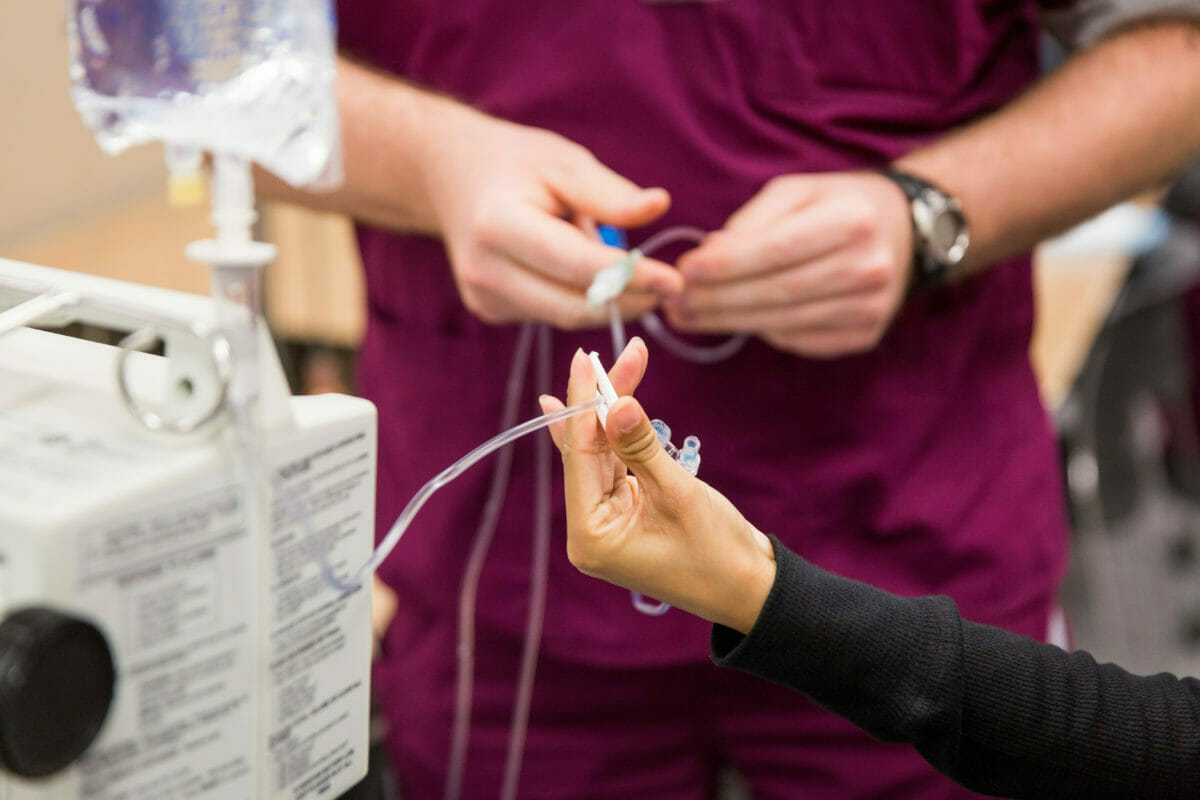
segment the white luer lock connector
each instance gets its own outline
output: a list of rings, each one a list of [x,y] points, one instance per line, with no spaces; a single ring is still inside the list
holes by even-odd
[[[586,300],[588,305],[593,308],[600,308],[620,295],[632,278],[636,264],[643,258],[643,252],[636,248],[631,250],[612,265],[602,270],[596,274],[586,293]]]
[[[700,463],[700,440],[695,435],[689,435],[684,439],[682,448],[677,448],[670,442],[671,430],[663,420],[656,419],[651,422],[660,443],[672,458],[682,465],[687,472],[693,476],[697,475]],[[598,353],[591,351],[589,356],[594,372],[597,389],[596,395],[602,402],[596,408],[597,417],[602,427],[606,427],[606,418],[608,410],[617,400],[618,396],[600,360]]]
[[[597,352],[593,351],[588,354],[593,367],[597,390],[596,396],[603,401],[596,409],[596,413],[601,426],[606,428],[606,418],[609,407],[618,400],[618,396],[601,362]]]

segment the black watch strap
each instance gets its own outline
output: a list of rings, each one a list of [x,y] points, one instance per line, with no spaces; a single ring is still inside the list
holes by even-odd
[[[951,270],[948,264],[935,258],[930,252],[924,235],[917,224],[913,207],[914,202],[920,202],[926,193],[934,193],[945,197],[949,196],[935,185],[913,175],[892,169],[883,169],[882,174],[898,186],[909,202],[909,215],[912,228],[913,248],[909,289],[910,294],[917,294],[943,285],[951,279]]]

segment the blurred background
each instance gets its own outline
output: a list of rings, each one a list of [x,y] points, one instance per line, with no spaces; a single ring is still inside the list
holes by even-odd
[[[1063,599],[1073,643],[1134,670],[1200,674],[1200,446],[1198,442],[1196,372],[1200,295],[1194,286],[1200,261],[1200,179],[1194,169],[1178,181],[1040,249],[1035,272],[1040,311],[1031,354],[1046,403],[1060,431],[1067,496],[1075,530],[1074,558]],[[7,110],[0,159],[0,256],[197,293],[207,293],[207,268],[184,259],[183,244],[210,234],[206,205],[184,209],[167,207],[161,149],[147,146],[113,159],[102,154],[70,105],[62,3],[10,2],[0,8],[0,105]],[[277,203],[261,207],[260,237],[279,245],[279,258],[267,271],[266,311],[295,392],[353,391],[353,354],[363,332],[363,286],[351,228],[346,220]]]

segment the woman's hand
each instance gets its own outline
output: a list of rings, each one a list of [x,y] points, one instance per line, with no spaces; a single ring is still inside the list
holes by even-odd
[[[637,401],[625,395],[608,410],[606,433],[593,414],[577,416],[550,428],[564,461],[569,559],[581,571],[670,604],[709,620],[747,633],[752,627],[773,584],[775,573],[774,551],[768,538],[752,526],[725,497],[684,470],[660,445],[649,420]],[[618,394],[628,395],[642,379],[648,356],[644,343],[635,337],[608,374]],[[596,392],[591,362],[579,351],[572,361],[567,396],[568,404],[587,402]],[[564,407],[556,398],[542,396],[541,407],[546,414]]]

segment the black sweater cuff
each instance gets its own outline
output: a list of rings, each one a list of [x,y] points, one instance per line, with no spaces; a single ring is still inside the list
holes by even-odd
[[[819,704],[847,718],[880,739],[920,743],[930,734],[953,747],[956,736],[945,737],[946,731],[959,729],[962,646],[960,618],[953,602],[945,597],[903,598],[830,573],[804,560],[772,537],[777,563],[776,579],[754,627],[747,636],[715,624],[711,640],[711,657],[716,665],[737,668],[807,694]]]

